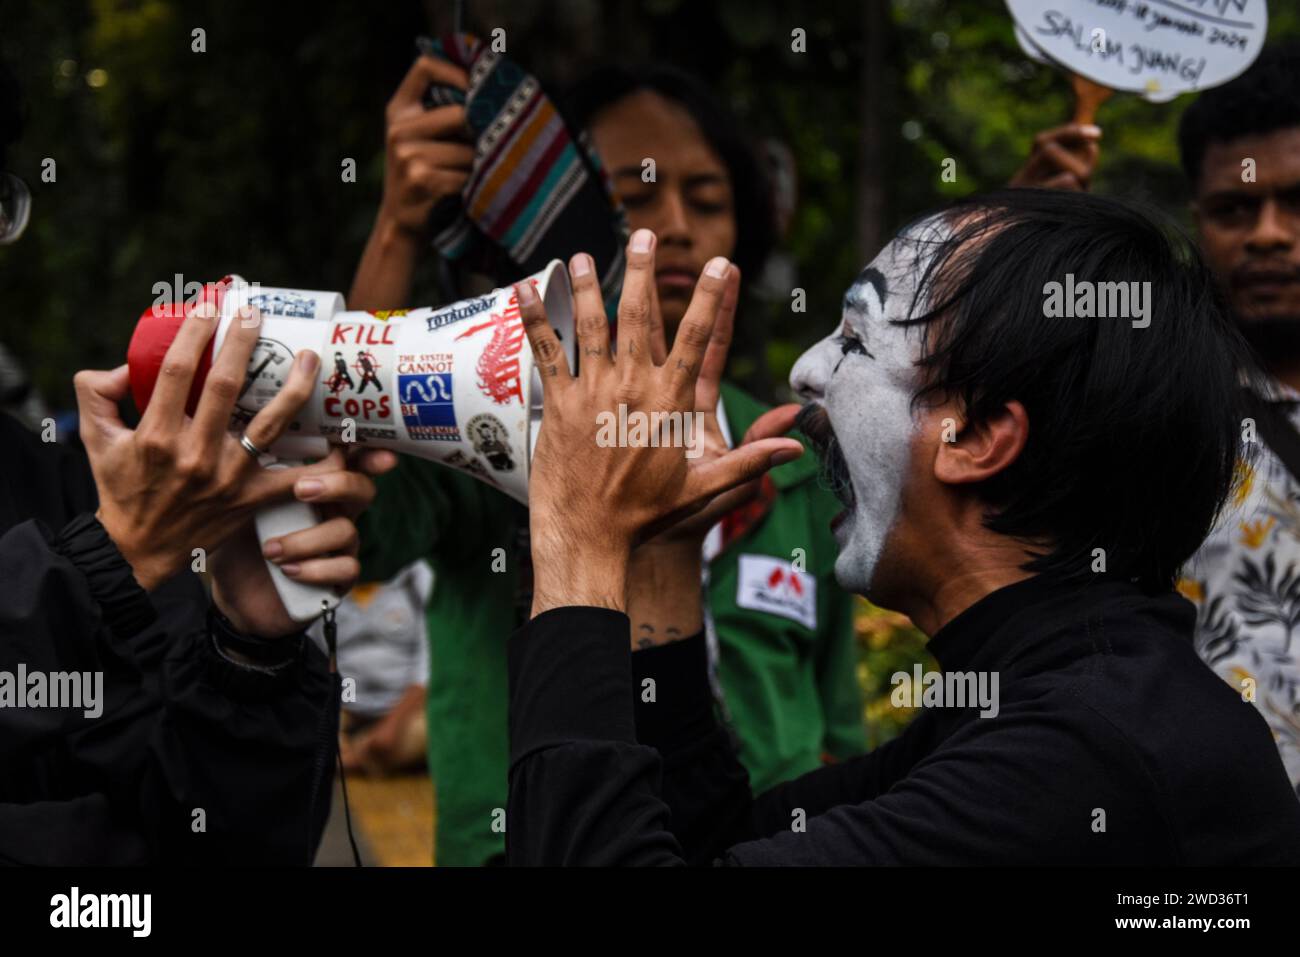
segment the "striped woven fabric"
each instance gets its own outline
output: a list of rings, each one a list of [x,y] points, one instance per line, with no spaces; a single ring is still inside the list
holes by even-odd
[[[515,63],[469,34],[454,34],[428,46],[428,52],[462,67],[470,78],[467,94],[449,87],[434,87],[425,98],[428,105],[463,101],[477,156],[458,205],[434,210],[433,243],[443,256],[457,260],[474,254],[484,242],[494,245],[508,257],[512,280],[537,271],[553,258],[565,259],[581,250],[593,255],[607,302],[618,293],[623,269],[623,250],[627,235],[626,221],[608,178],[584,132],[571,131],[536,79]]]

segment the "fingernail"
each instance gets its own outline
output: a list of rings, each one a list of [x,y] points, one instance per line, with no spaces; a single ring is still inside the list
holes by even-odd
[[[263,548],[263,556],[268,560],[273,560],[279,557],[284,551],[282,543],[278,540],[274,539],[267,542]]]
[[[302,479],[295,484],[295,493],[298,498],[303,499],[315,497],[321,493],[324,487],[321,481],[313,479]]]
[[[705,274],[713,278],[722,279],[726,277],[730,264],[728,260],[724,257],[715,257],[705,266]]]
[[[301,370],[308,375],[314,374],[318,365],[319,358],[312,350],[301,350],[297,356],[297,361]]]
[[[654,235],[649,229],[639,229],[632,233],[630,241],[630,250],[635,253],[648,253],[653,245]]]
[[[592,260],[590,256],[584,253],[580,253],[573,257],[571,264],[571,270],[573,278],[581,278],[590,274],[592,270]]]
[[[1102,132],[1101,127],[1091,124],[1082,126],[1082,130],[1088,134],[1100,136]]]
[[[531,282],[526,281],[516,285],[515,288],[520,306],[531,305],[537,301],[536,293]]]
[[[297,564],[287,564],[278,567],[284,574],[290,577],[296,577],[300,571],[300,566]]]
[[[207,320],[215,318],[216,314],[215,308],[211,303],[204,301],[195,306],[193,313],[196,317]]]
[[[253,307],[246,306],[240,308],[238,313],[242,328],[255,328],[261,325],[261,311]]]
[[[773,453],[770,459],[771,466],[774,467],[793,461],[802,456],[802,449],[798,450],[790,449],[784,449]]]

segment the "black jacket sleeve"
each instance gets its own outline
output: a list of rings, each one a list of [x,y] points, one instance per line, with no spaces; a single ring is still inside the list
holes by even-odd
[[[815,771],[752,799],[746,774],[714,712],[709,688],[703,635],[631,654],[628,617],[602,608],[561,608],[541,614],[515,633],[510,642],[511,740],[507,849],[510,864],[637,865],[743,863],[747,856],[736,848],[760,848],[764,863],[782,863],[783,852],[764,839],[806,833],[805,824],[842,804],[866,802],[885,791],[914,764],[914,747],[922,742],[926,732],[903,737],[868,755]]]
[[[82,514],[56,535],[35,519],[19,523],[0,535],[0,669],[26,706],[31,695],[15,685],[18,675],[78,675],[95,700],[92,708],[6,706],[0,716],[0,861],[30,864],[242,863],[309,864],[328,810],[337,696],[320,651],[299,636],[280,645],[279,660],[251,666],[228,653],[221,625],[209,622],[207,597],[198,578],[186,572],[146,596],[106,534],[96,538],[93,519]]]
[[[514,634],[509,645],[511,764],[509,774],[506,837],[507,859],[510,864],[656,865],[682,863],[680,846],[668,828],[668,808],[658,795],[659,753],[637,743],[633,713],[628,622],[626,615],[602,608],[560,608],[539,615]]]

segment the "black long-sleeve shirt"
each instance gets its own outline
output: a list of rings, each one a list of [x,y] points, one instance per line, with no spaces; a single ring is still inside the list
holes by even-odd
[[[114,865],[156,863],[308,864],[314,855],[329,807],[338,690],[321,653],[301,636],[274,644],[289,651],[273,668],[254,669],[223,652],[223,643],[246,641],[209,613],[209,601],[197,577],[186,571],[146,596],[106,534],[95,535],[87,516],[97,505],[87,461],[75,451],[40,442],[15,421],[0,414],[0,667],[13,687],[20,673],[102,672],[101,715],[87,718],[82,708],[0,706],[0,863],[38,865]]]
[[[964,611],[934,636],[929,647],[945,672],[997,672],[1000,704],[995,717],[978,717],[979,708],[924,708],[901,736],[863,757],[820,769],[754,798],[711,704],[702,636],[631,654],[627,616],[605,609],[574,607],[545,612],[511,636],[511,761],[506,850],[511,864],[659,865],[664,864],[1300,864],[1300,808],[1264,722],[1255,709],[1197,659],[1190,640],[1195,610],[1174,592],[1152,596],[1113,578],[1072,586],[1039,577],[1001,588]]]

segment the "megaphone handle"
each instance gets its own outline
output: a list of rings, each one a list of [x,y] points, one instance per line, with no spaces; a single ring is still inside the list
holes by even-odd
[[[306,623],[339,604],[340,598],[329,588],[301,583],[287,577],[276,564],[267,561],[268,568],[279,595],[289,616],[295,621]],[[264,546],[271,538],[279,537],[319,524],[320,516],[316,508],[308,503],[293,500],[259,510],[254,518],[259,543]],[[266,466],[270,469],[289,468],[303,463],[279,460]]]

